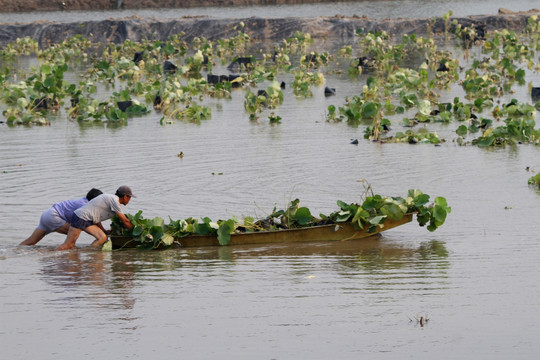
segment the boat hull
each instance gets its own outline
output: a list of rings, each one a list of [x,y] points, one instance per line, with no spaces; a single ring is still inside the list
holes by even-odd
[[[382,228],[378,226],[376,232],[367,233],[367,226],[361,229],[358,229],[350,223],[335,224],[293,229],[288,229],[272,231],[237,233],[231,234],[231,239],[228,245],[259,244],[282,243],[312,242],[321,241],[340,241],[355,240],[379,235],[379,233],[412,221],[413,214],[407,214],[399,220],[387,220]],[[216,235],[190,235],[179,238],[175,238],[174,244],[178,247],[190,247],[221,246]],[[134,239],[128,237],[110,236],[114,248],[133,248],[138,245]]]

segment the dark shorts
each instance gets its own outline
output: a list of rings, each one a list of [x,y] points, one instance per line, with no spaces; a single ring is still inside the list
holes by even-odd
[[[74,213],[73,214],[70,221],[70,226],[83,230],[88,227],[92,225],[94,225],[92,221],[85,220],[80,218]]]

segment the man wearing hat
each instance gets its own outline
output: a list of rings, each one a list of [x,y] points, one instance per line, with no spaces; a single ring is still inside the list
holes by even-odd
[[[132,225],[130,221],[123,213],[120,205],[127,205],[132,197],[135,197],[128,186],[124,185],[118,188],[115,195],[111,194],[102,194],[93,199],[83,206],[74,211],[72,218],[70,220],[70,225],[65,242],[55,250],[67,250],[73,248],[82,230],[96,238],[90,246],[102,246],[107,240],[107,232],[100,222],[110,219],[116,214],[126,228],[130,229]]]

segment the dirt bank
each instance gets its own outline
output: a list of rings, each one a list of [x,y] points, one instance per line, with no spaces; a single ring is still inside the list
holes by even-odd
[[[274,41],[293,36],[296,31],[310,33],[313,37],[348,41],[353,39],[358,29],[365,31],[386,31],[392,34],[411,34],[424,35],[429,32],[442,33],[445,29],[445,24],[442,18],[426,19],[392,19],[378,20],[362,17],[353,17],[335,16],[333,17],[264,19],[253,17],[242,19],[219,19],[186,17],[172,20],[144,19],[137,17],[70,23],[40,22],[25,24],[0,24],[0,46],[26,36],[36,39],[43,46],[54,43],[75,35],[81,35],[94,41],[107,42],[122,42],[128,39],[139,41],[144,39],[157,40],[165,40],[170,36],[183,32],[188,40],[196,36],[216,39],[234,36],[239,31],[235,27],[242,21],[245,25],[244,31],[256,39]],[[527,27],[527,20],[534,13],[515,13],[454,18],[465,26],[484,24],[488,30],[505,28],[520,31]]]
[[[46,21],[31,23],[0,23],[0,46],[26,36],[36,39],[42,47],[54,43],[75,35],[81,35],[94,41],[107,42],[122,42],[128,39],[139,41],[144,39],[157,40],[166,40],[169,36],[184,32],[188,40],[196,36],[214,39],[230,37],[237,33],[236,26],[242,21],[245,25],[244,31],[257,39],[274,41],[289,37],[297,31],[309,33],[315,38],[337,39],[347,41],[354,38],[357,30],[370,31],[386,31],[392,34],[412,34],[424,35],[429,32],[442,33],[445,29],[445,24],[442,18],[426,19],[387,19],[379,20],[355,16],[351,17],[341,16],[309,18],[276,18],[270,19],[253,17],[242,19],[216,19],[205,17],[186,17],[169,20],[135,17],[126,18],[114,18],[98,21],[87,21],[72,23],[61,23]],[[132,8],[209,6],[262,5],[301,3],[335,2],[331,0],[318,1],[314,0],[205,0],[201,1],[147,0],[96,0],[92,1],[80,0],[0,0],[0,5],[5,12],[13,11],[84,10],[112,9],[117,7]],[[487,30],[505,28],[521,32],[527,25],[527,19],[534,14],[540,14],[539,10],[533,9],[528,12],[515,13],[501,8],[498,15],[485,15],[454,18],[464,26],[483,24]]]
[[[0,7],[3,12],[19,12],[42,11],[77,10],[97,10],[126,9],[163,8],[179,8],[202,7],[237,6],[260,5],[302,4],[322,3],[341,2],[337,0],[185,0],[181,1],[175,0],[94,0],[90,1],[86,0],[0,0]]]

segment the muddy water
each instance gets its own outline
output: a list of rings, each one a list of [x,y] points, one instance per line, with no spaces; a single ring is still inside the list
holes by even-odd
[[[392,18],[430,18],[442,15],[452,11],[454,15],[460,17],[474,15],[496,14],[501,7],[515,11],[527,11],[534,8],[538,8],[537,0],[522,0],[512,3],[502,0],[486,0],[480,1],[458,0],[449,2],[445,0],[362,0],[364,1],[334,2],[316,4],[294,5],[226,7],[214,8],[158,9],[123,10],[111,11],[72,11],[15,13],[0,13],[0,22],[30,22],[44,20],[63,22],[95,20],[101,20],[113,17],[122,17],[137,16],[149,18],[170,19],[179,18],[185,16],[205,16],[219,18],[242,18],[254,16],[266,18],[331,16],[338,15],[351,15],[366,16],[377,19]]]
[[[271,125],[266,117],[250,123],[242,107],[243,93],[235,90],[232,100],[211,100],[212,119],[196,124],[180,122],[160,126],[158,114],[130,119],[127,126],[81,125],[60,116],[44,127],[12,127],[0,123],[0,342],[3,359],[129,358],[170,357],[180,354],[185,358],[296,359],[421,358],[457,358],[528,359],[540,352],[540,313],[538,212],[540,193],[527,185],[527,179],[540,169],[540,147],[525,145],[489,150],[454,144],[456,124],[434,126],[447,142],[441,145],[373,144],[362,139],[362,129],[323,120],[328,104],[341,105],[345,96],[359,92],[364,80],[353,82],[329,76],[326,84],[337,88],[337,97],[325,98],[322,88],[314,88],[313,98],[297,99],[286,88],[284,104],[275,112],[283,118],[281,124]],[[178,218],[208,216],[214,219],[263,215],[297,197],[315,213],[328,213],[336,209],[336,200],[359,201],[365,189],[359,179],[366,179],[378,194],[404,196],[410,187],[446,197],[453,210],[444,226],[432,234],[412,223],[387,232],[381,238],[357,242],[177,250],[157,252],[131,251],[104,253],[86,249],[92,239],[85,235],[78,240],[79,250],[57,253],[52,249],[64,240],[62,235],[50,235],[34,248],[16,247],[35,228],[41,212],[56,201],[82,196],[92,186],[112,193],[120,184],[129,184],[137,195],[126,208],[127,213],[142,210],[144,215]],[[517,88],[515,96],[527,102],[527,88]],[[351,139],[360,139],[359,145],[350,145]],[[459,94],[444,94],[450,99]]]

